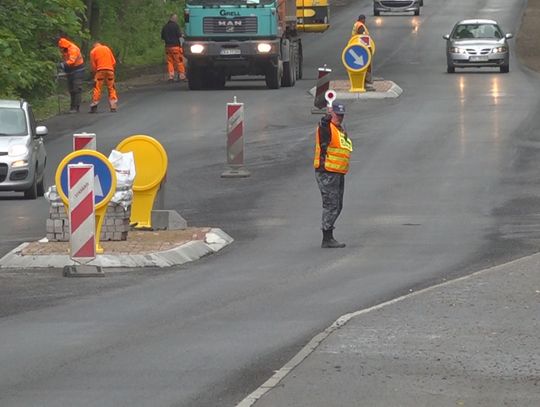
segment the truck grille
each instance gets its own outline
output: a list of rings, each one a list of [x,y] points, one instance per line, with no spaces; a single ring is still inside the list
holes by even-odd
[[[391,8],[410,7],[413,5],[413,1],[407,1],[389,0],[384,0],[380,2],[383,6]]]
[[[0,182],[3,182],[7,176],[8,168],[7,164],[1,163],[0,164]]]
[[[240,33],[257,33],[258,29],[258,22],[257,17],[247,16],[249,17],[222,18],[224,17],[207,17],[203,18],[203,32],[206,34],[217,34]]]

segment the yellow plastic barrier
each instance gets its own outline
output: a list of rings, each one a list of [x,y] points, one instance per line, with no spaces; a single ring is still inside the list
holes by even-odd
[[[155,139],[147,135],[135,135],[125,139],[117,145],[116,150],[124,153],[133,151],[136,171],[133,188],[134,195],[131,210],[131,214],[130,223],[136,228],[144,229],[152,227],[151,222],[151,214],[156,196],[162,182],[166,175],[168,166],[168,160],[166,152],[162,145]]]

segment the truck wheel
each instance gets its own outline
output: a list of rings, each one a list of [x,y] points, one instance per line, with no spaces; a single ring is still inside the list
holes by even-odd
[[[374,16],[380,16],[380,11],[376,9],[375,8],[373,12]]]
[[[270,66],[265,75],[265,79],[267,87],[270,89],[279,89],[281,84],[281,82],[279,64],[276,66]]]
[[[296,55],[292,46],[290,49],[289,62],[283,62],[283,74],[281,86],[285,87],[294,87],[296,80]]]
[[[302,46],[300,42],[299,47],[298,53],[297,70],[297,79],[302,79],[303,77],[303,55]]]
[[[203,76],[200,69],[195,68],[197,67],[191,67],[191,65],[188,69],[188,86],[190,90],[201,90],[203,87]]]
[[[222,72],[216,72],[212,77],[212,83],[214,88],[217,89],[221,89],[225,88],[226,80],[226,75]]]

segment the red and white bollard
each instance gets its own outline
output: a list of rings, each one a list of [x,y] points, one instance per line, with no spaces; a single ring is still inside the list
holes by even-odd
[[[322,68],[318,68],[318,77],[315,94],[314,103],[314,108],[312,108],[312,113],[324,113],[326,105],[325,94],[329,88],[330,82],[330,73],[333,71],[325,66]]]
[[[92,133],[80,133],[73,135],[73,151],[76,151],[84,149],[97,150],[96,134]]]
[[[227,103],[227,163],[230,168],[221,174],[221,177],[226,178],[245,177],[249,177],[250,173],[244,167],[244,103],[238,103],[235,95],[233,103]]]
[[[95,219],[94,188],[94,166],[90,164],[82,164],[68,164],[69,207],[70,241],[70,258],[78,263],[85,264],[96,258]]]

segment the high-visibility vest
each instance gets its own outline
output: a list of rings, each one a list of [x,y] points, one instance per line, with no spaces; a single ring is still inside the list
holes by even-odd
[[[99,43],[92,49],[90,53],[90,57],[92,69],[93,73],[102,70],[109,70],[114,71],[116,63],[114,56],[110,48]]]
[[[322,151],[320,143],[320,128],[317,128],[316,137],[316,141],[314,161],[314,168],[318,170],[321,166],[321,162],[323,162],[325,171],[340,173],[344,174],[348,173],[350,154],[353,150],[352,140],[349,139],[345,131],[339,128],[330,122],[330,126],[331,134],[330,141],[327,147],[325,156],[322,158]]]
[[[370,35],[366,25],[360,21],[356,21],[354,24],[351,34],[351,36],[358,35],[359,33],[359,31],[358,33],[359,28],[363,26],[364,30],[364,32],[362,33],[360,33],[362,35]]]
[[[84,62],[82,55],[79,48],[75,44],[68,40],[64,38],[60,38],[58,45],[62,50],[63,59],[67,66],[67,67],[72,69],[81,66]]]

